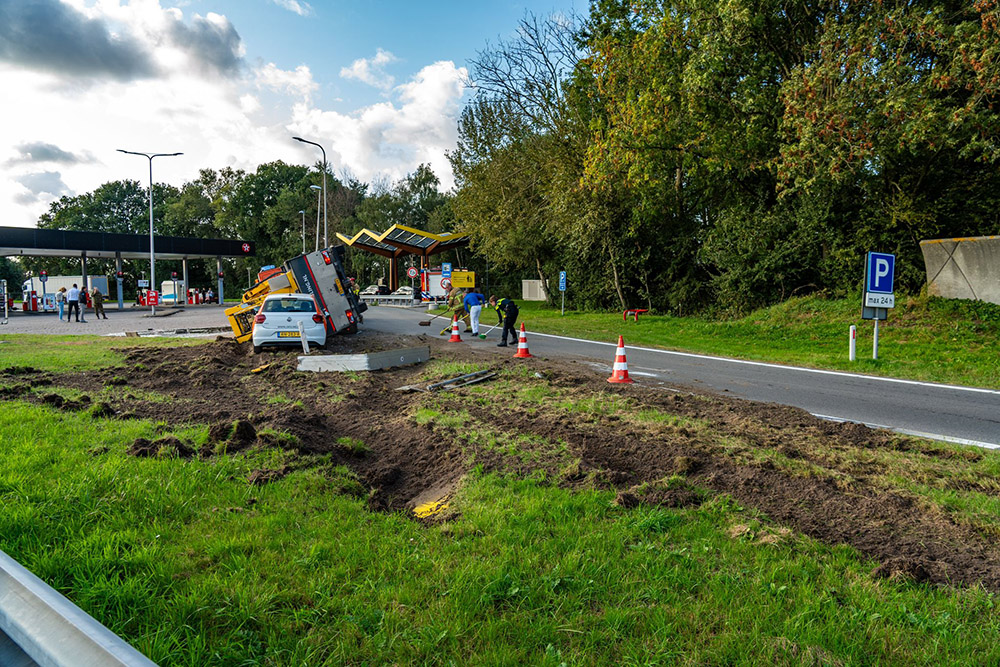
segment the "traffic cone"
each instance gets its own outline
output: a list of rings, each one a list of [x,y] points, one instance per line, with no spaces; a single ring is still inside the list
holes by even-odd
[[[620,335],[617,347],[612,376],[608,378],[607,382],[612,383],[633,383],[629,376],[627,366],[623,336]]]
[[[518,349],[514,357],[517,358],[531,358],[532,356],[529,351],[526,337],[526,333],[524,324],[522,321],[518,343]]]
[[[456,314],[453,319],[453,323],[452,327],[451,336],[448,342],[461,342],[458,324],[458,318]]]

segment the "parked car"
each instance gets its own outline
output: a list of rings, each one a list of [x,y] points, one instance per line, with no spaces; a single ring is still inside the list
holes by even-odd
[[[360,295],[364,295],[368,296],[375,295],[386,295],[390,293],[390,291],[387,286],[383,285],[373,285],[368,286],[360,292]]]
[[[260,353],[263,347],[288,345],[301,346],[299,326],[299,322],[304,323],[305,337],[308,343],[321,347],[326,344],[326,324],[314,298],[310,294],[296,293],[268,294],[255,316],[252,334],[253,353]]]
[[[414,289],[410,286],[402,286],[392,293],[392,295],[399,296],[413,296]]]

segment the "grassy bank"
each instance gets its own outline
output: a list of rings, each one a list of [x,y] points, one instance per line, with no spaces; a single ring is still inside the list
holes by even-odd
[[[978,589],[955,590],[871,577],[875,565],[847,546],[829,546],[778,526],[730,498],[690,486],[705,501],[686,508],[620,507],[613,493],[591,487],[569,492],[542,472],[517,477],[473,472],[452,502],[448,520],[424,526],[401,514],[370,512],[354,475],[321,456],[296,456],[274,448],[200,459],[137,458],[125,452],[134,439],[175,435],[196,446],[206,442],[208,427],[99,418],[8,400],[0,412],[0,547],[161,665],[248,664],[293,665],[412,663],[453,664],[990,664],[1000,661],[994,596]],[[845,461],[843,469],[863,469],[892,491],[910,490],[935,513],[948,507],[985,529],[998,524],[995,503],[996,456],[944,445],[925,445],[949,456],[903,451],[869,452],[870,459]],[[526,383],[533,374],[526,368],[469,391],[477,404],[540,405],[580,419],[612,413],[627,423],[682,428],[705,440],[713,436],[711,423],[638,408],[625,396],[581,397],[568,388]],[[485,442],[525,461],[543,455],[535,444],[456,414],[446,396],[408,404],[410,418],[457,442]],[[93,349],[40,340],[21,353],[18,336],[0,354],[22,354],[40,369],[95,363]],[[826,474],[812,458],[759,453],[754,442],[719,438],[719,448],[735,458],[761,459],[802,476]],[[247,482],[252,471],[285,469],[291,474],[260,487]],[[469,369],[439,362],[425,370],[429,379]],[[550,443],[553,458],[567,456],[565,443]],[[824,452],[832,466],[847,452]],[[667,484],[689,485],[678,477]]]
[[[688,317],[641,314],[638,322],[622,320],[621,313],[565,312],[533,302],[519,302],[522,318],[529,330],[613,342],[622,334],[627,345],[651,346],[716,355],[937,382],[1000,388],[1000,365],[997,361],[997,350],[1000,345],[1000,306],[987,303],[923,297],[899,298],[887,321],[880,323],[878,361],[872,359],[873,323],[860,318],[860,298],[832,300],[815,297],[795,298],[739,319],[722,321]],[[857,325],[857,362],[848,360],[849,325]],[[483,321],[493,324],[490,314]]]
[[[362,499],[338,493],[345,472],[314,467],[260,488],[244,481],[251,470],[280,464],[279,454],[261,452],[206,461],[138,460],[124,455],[122,443],[163,432],[162,424],[108,422],[22,405],[7,405],[0,418],[5,444],[0,464],[0,546],[160,664],[323,664],[404,662],[507,664],[644,664],[657,661],[722,664],[987,663],[1000,659],[994,640],[1000,625],[991,596],[976,590],[956,592],[870,579],[871,565],[847,548],[829,547],[800,536],[781,535],[763,519],[722,497],[694,509],[618,508],[608,492],[569,493],[540,480],[477,476],[455,501],[460,515],[447,523],[425,527],[401,516],[369,513]]]

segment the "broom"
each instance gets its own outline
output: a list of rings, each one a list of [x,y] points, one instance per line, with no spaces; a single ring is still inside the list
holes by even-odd
[[[445,316],[452,312],[450,309],[442,313],[436,315],[427,320],[418,322],[418,326],[430,326],[432,320],[437,318]]]
[[[487,334],[491,332],[491,331],[501,325],[500,324],[499,322],[498,325],[494,325],[484,333],[483,334],[479,334],[479,338],[481,339],[485,339],[487,338]]]

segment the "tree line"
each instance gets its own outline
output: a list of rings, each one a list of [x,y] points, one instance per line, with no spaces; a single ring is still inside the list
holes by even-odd
[[[153,223],[155,235],[201,238],[229,238],[255,241],[257,256],[226,261],[226,293],[230,298],[241,294],[263,265],[279,265],[302,250],[312,251],[318,242],[322,247],[324,228],[321,189],[323,180],[322,165],[311,168],[278,161],[261,165],[253,173],[237,169],[201,170],[198,177],[179,188],[159,183],[153,186]],[[454,225],[447,195],[440,192],[440,181],[428,165],[422,165],[395,184],[381,180],[366,184],[347,174],[327,173],[326,221],[330,244],[336,244],[335,232],[352,235],[364,227],[380,232],[395,222],[433,231],[450,230]],[[148,188],[133,180],[109,182],[86,194],[60,197],[39,220],[38,228],[116,233],[149,234]],[[47,270],[50,275],[80,273],[80,260],[24,257],[16,267],[11,261],[0,267],[10,272],[12,287],[20,283],[20,272]],[[362,282],[376,281],[387,270],[383,259],[361,251],[348,253],[348,273]],[[206,287],[215,285],[215,259],[189,261],[189,285]],[[125,294],[134,295],[136,280],[145,277],[149,264],[143,261],[125,263]],[[93,259],[87,261],[90,274],[114,275],[114,261]],[[181,272],[180,261],[163,260],[157,261],[157,280],[169,279],[172,271]]]
[[[570,272],[570,298],[578,305],[602,308],[642,305],[668,312],[716,311],[740,312],[808,292],[845,293],[860,287],[864,253],[870,250],[897,253],[897,285],[904,291],[918,291],[925,280],[919,240],[997,233],[1000,192],[998,102],[1000,47],[997,0],[962,2],[882,0],[852,2],[764,0],[596,0],[576,26],[561,18],[523,20],[515,37],[484,49],[471,67],[476,96],[461,115],[459,145],[450,157],[457,180],[454,213],[474,238],[474,247],[500,265],[537,274],[551,289],[561,268]]]

